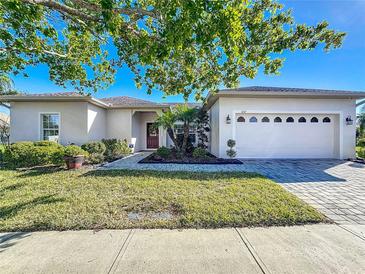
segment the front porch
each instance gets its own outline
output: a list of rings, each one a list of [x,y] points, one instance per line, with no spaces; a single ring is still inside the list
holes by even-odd
[[[161,146],[166,146],[166,131],[161,127],[155,129],[153,125],[158,116],[161,112],[161,110],[140,110],[136,111],[133,111],[132,118],[132,135],[131,142],[134,146],[134,152],[149,150],[154,150]]]

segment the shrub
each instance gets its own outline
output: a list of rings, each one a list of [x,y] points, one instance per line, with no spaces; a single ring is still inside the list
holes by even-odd
[[[35,147],[36,146],[45,146],[60,147],[61,145],[56,142],[52,141],[37,141],[33,143]]]
[[[90,154],[104,154],[106,150],[106,147],[104,143],[102,142],[90,142],[81,146],[82,149],[86,151]]]
[[[357,143],[357,145],[361,147],[365,147],[365,138],[361,138],[363,139],[359,139]]]
[[[357,156],[360,158],[365,159],[365,147],[362,147],[358,149],[357,152]]]
[[[206,149],[199,147],[198,147],[194,149],[193,154],[192,154],[194,158],[201,159],[205,158],[206,156],[207,158],[207,153]]]
[[[4,145],[0,145],[0,163],[4,161],[3,160],[5,150],[5,146]]]
[[[87,157],[88,155],[88,153],[80,147],[75,145],[69,145],[64,148],[64,156],[69,157],[74,157],[82,155],[83,156]]]
[[[232,149],[228,149],[226,152],[228,157],[232,158],[236,157],[236,151],[231,148]]]
[[[236,141],[231,139],[230,138],[227,142],[227,146],[230,148],[232,148],[236,145]]]
[[[171,154],[171,149],[170,149],[166,147],[162,146],[163,147],[159,147],[156,152],[157,155],[164,159],[167,159]]]
[[[106,150],[106,147],[104,143],[102,142],[90,142],[81,146],[81,148],[87,152],[88,152],[89,155],[87,159],[89,163],[94,164],[102,163],[104,160],[104,154]]]
[[[102,141],[105,145],[106,146],[106,150],[104,154],[105,157],[108,161],[123,157],[132,153],[132,149],[130,148],[126,139],[122,140],[114,139],[103,139]]]
[[[226,151],[228,157],[233,158],[236,156],[236,151],[232,148],[236,145],[236,141],[231,139],[230,138],[227,142],[227,146],[230,148]]]
[[[39,142],[34,143],[30,142],[20,142],[12,144],[8,147],[7,146],[5,150],[3,159],[6,165],[11,168],[25,167],[29,167],[45,165],[52,164],[57,165],[61,165],[63,162],[63,158],[64,154],[63,147],[57,143],[44,145],[42,142],[39,146]]]

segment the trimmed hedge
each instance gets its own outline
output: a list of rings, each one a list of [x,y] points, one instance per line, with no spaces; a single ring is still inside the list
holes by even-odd
[[[170,156],[171,152],[171,149],[170,149],[166,147],[162,146],[158,148],[156,152],[157,155],[164,159],[166,159]]]
[[[104,154],[106,150],[106,147],[104,143],[102,142],[98,142],[94,141],[96,142],[90,142],[85,144],[81,146],[82,149],[89,153],[89,155],[87,159],[88,162],[92,164],[98,164],[103,162],[104,160]]]
[[[102,139],[102,141],[106,147],[106,150],[104,154],[106,160],[110,161],[113,160],[126,156],[132,153],[132,151],[128,144],[127,140],[109,139]]]
[[[63,152],[64,150],[64,156],[69,157],[74,157],[82,155],[82,156],[87,157],[88,157],[88,153],[80,147],[76,145],[69,145],[65,147],[64,146]]]
[[[21,142],[12,144],[5,149],[3,160],[7,167],[11,168],[28,167],[38,166],[52,164],[56,165],[60,165],[64,163],[63,156],[64,158],[64,153],[63,146],[53,142],[45,142]]]

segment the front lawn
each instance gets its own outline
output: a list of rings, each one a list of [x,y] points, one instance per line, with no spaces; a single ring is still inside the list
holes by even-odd
[[[87,229],[158,228],[195,228],[235,226],[274,225],[289,225],[324,221],[324,217],[314,209],[297,198],[272,181],[256,174],[240,173],[197,173],[175,172],[133,171],[124,170],[116,171],[99,171],[91,170],[71,171],[47,169],[47,170],[16,171],[0,170],[0,231],[56,230],[75,229]]]

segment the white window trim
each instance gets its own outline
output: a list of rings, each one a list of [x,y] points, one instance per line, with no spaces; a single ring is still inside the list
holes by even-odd
[[[59,134],[58,141],[60,144],[61,140],[61,128],[62,122],[61,113],[59,112],[39,112],[38,119],[38,140],[41,141],[43,140],[43,131],[42,118],[41,120],[42,115],[46,115],[55,114],[59,116],[59,129],[58,127]]]

